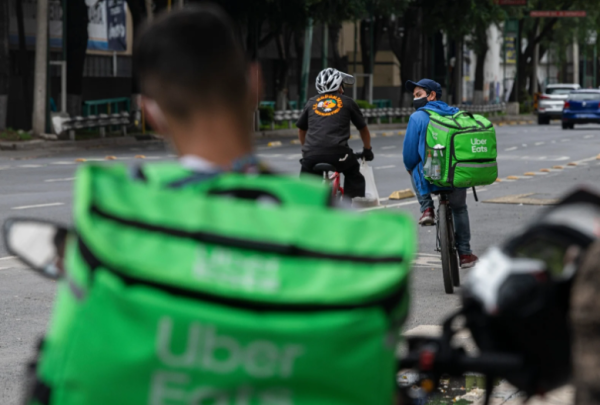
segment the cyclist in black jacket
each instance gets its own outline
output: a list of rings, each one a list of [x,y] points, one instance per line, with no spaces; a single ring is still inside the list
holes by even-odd
[[[303,112],[296,125],[299,129],[299,139],[302,145],[301,173],[314,173],[313,168],[317,163],[328,163],[336,167],[339,172],[343,173],[345,178],[344,183],[345,196],[351,198],[365,196],[365,180],[360,171],[360,165],[348,143],[350,136],[350,122],[358,129],[364,146],[362,154],[366,161],[371,161],[374,157],[370,143],[370,133],[361,111],[353,99],[344,95],[344,89],[343,84],[354,84],[354,77],[332,68],[327,68],[318,75],[316,85],[319,94],[308,100]]]

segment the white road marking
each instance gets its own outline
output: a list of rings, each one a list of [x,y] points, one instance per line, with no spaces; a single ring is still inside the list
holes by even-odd
[[[504,149],[506,151],[512,151],[518,149],[518,147],[512,147]]]
[[[536,142],[535,145],[538,146],[545,144],[545,142]]]
[[[389,169],[394,168],[397,166],[395,165],[386,165],[388,166],[384,166],[374,167],[375,170]]]
[[[49,207],[56,206],[60,206],[65,204],[61,202],[55,202],[57,203],[37,204],[38,205],[20,206],[11,208],[11,209],[16,210],[21,210],[37,208]]]
[[[509,155],[501,155],[496,159],[501,160],[522,160],[545,161],[561,161],[568,160],[571,158],[568,156],[529,156]]]
[[[384,202],[389,200],[389,198],[385,197],[387,198],[380,198],[379,200],[380,202]]]
[[[553,144],[554,144],[557,142],[554,140],[550,142]]]
[[[43,180],[46,182],[61,182],[72,181],[76,178],[75,177],[71,177],[69,178],[53,179],[49,179]]]
[[[413,262],[413,266],[426,267],[440,267],[441,265],[441,259],[440,255],[427,255],[419,253],[417,257]]]
[[[570,138],[564,138],[566,139],[561,139],[561,142],[566,142],[570,140]]]
[[[51,164],[56,165],[69,165],[76,164],[76,162],[72,161],[58,161],[54,162],[51,162]]]
[[[302,154],[292,154],[288,156],[285,158],[288,160],[300,159],[302,158]]]
[[[18,167],[23,168],[38,168],[43,166],[41,165],[37,165],[32,164],[28,165],[21,165]]]
[[[8,256],[0,258],[0,261],[11,260],[11,259],[15,259],[18,257],[14,256]]]
[[[393,145],[391,146],[385,146],[380,149],[385,150],[393,149],[397,148],[397,146],[393,146]]]
[[[582,138],[586,139],[592,138],[595,136],[593,135],[587,135]]]
[[[527,144],[522,144],[523,147],[527,147]]]

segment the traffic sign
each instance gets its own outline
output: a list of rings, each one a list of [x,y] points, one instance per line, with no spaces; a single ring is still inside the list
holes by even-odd
[[[530,12],[530,17],[542,18],[547,17],[545,18],[558,17],[586,17],[586,11],[581,10],[579,11],[554,11],[539,10]]]
[[[522,6],[526,6],[527,4],[527,0],[495,0],[495,3],[498,5],[507,5]]]

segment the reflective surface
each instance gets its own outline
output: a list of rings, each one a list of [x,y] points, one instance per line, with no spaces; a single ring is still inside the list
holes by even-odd
[[[63,273],[63,265],[62,261],[67,232],[65,229],[51,223],[33,220],[23,220],[9,219],[4,223],[5,238],[5,242],[9,251],[16,256],[33,269],[45,276],[54,279],[61,277]]]

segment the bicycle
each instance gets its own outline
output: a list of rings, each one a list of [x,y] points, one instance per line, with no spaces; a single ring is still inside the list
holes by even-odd
[[[436,218],[436,251],[441,252],[442,266],[442,270],[445,292],[451,295],[454,291],[454,287],[460,287],[460,278],[458,260],[458,253],[456,247],[454,227],[452,212],[449,205],[449,194],[453,191],[440,191],[432,193],[438,195],[439,203]]]
[[[344,194],[344,189],[341,185],[341,173],[338,172],[336,167],[328,163],[318,163],[312,168],[313,172],[318,173],[322,172],[323,178],[323,183],[331,185],[332,195],[332,200],[339,200],[343,198]],[[359,160],[363,158],[362,153],[354,153],[355,157]]]

